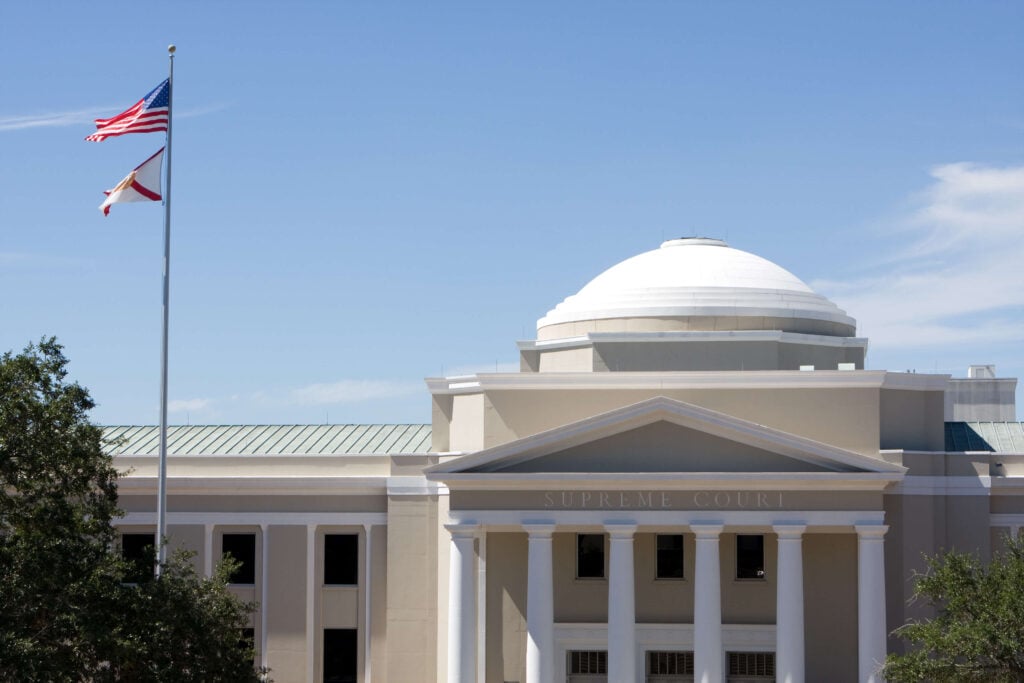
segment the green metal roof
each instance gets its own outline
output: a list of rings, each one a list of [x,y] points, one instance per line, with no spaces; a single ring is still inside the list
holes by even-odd
[[[951,452],[974,451],[987,451],[1003,453],[1024,453],[1024,422],[947,422],[945,426],[945,434],[946,450]]]
[[[311,455],[428,453],[431,445],[431,424],[340,424],[336,425],[196,425],[168,427],[168,455]],[[159,446],[159,428],[155,426],[108,426],[103,428],[109,455],[157,455]]]

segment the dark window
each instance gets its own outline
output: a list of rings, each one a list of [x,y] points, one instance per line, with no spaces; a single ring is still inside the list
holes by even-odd
[[[240,628],[239,648],[246,651],[255,657],[255,632],[253,628]]]
[[[568,675],[591,674],[607,674],[607,651],[569,651]]]
[[[760,535],[736,535],[736,551],[737,569],[736,578],[741,579],[765,579],[764,564],[764,537]]]
[[[353,629],[324,629],[323,663],[323,683],[356,683],[357,677],[357,631]]]
[[[233,534],[225,533],[222,537],[222,555],[230,555],[239,565],[231,576],[230,583],[251,585],[255,584],[256,568],[256,534]]]
[[[656,578],[661,579],[676,579],[684,577],[683,551],[683,536],[675,534],[658,534],[656,538],[657,559]]]
[[[122,556],[130,565],[125,576],[125,581],[129,583],[139,583],[153,575],[155,559],[155,535],[151,533],[126,533],[121,535],[121,548]]]
[[[775,681],[775,654],[771,652],[728,652],[728,671],[729,681],[735,678],[747,681],[756,680]]]
[[[324,537],[324,584],[331,585],[354,585],[358,583],[358,536],[353,534],[338,535],[330,534]]]
[[[577,534],[577,578],[605,578],[605,567],[604,554],[605,540],[603,534]]]
[[[662,676],[682,676],[686,675],[693,676],[694,672],[694,653],[689,651],[647,651],[647,674],[657,680]]]

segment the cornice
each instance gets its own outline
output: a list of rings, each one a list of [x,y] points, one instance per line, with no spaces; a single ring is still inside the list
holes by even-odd
[[[757,371],[632,372],[557,373],[553,372],[513,373],[486,373],[450,378],[429,378],[425,380],[431,393],[435,395],[453,395],[500,391],[545,390],[635,390],[652,389],[675,390],[708,389],[740,390],[763,389],[894,389],[916,391],[944,391],[950,376],[868,370],[841,371],[837,370],[787,371]]]

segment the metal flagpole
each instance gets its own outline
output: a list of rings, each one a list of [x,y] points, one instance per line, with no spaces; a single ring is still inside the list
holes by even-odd
[[[170,258],[171,192],[171,168],[173,104],[173,61],[176,48],[173,44],[168,47],[169,59],[168,102],[168,117],[166,143],[166,181],[164,191],[164,204],[165,208],[164,227],[163,296],[163,308],[160,403],[159,459],[157,519],[157,562],[156,573],[159,578],[166,559],[166,496],[168,361],[169,293]]]

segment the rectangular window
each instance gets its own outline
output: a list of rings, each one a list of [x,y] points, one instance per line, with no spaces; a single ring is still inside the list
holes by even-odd
[[[357,629],[325,629],[323,636],[323,683],[357,683]]]
[[[683,551],[683,536],[679,534],[657,534],[656,539],[656,579],[680,579],[684,577]]]
[[[239,648],[245,650],[250,653],[255,657],[255,630],[252,628],[241,628],[239,635]]]
[[[607,674],[607,651],[568,651],[568,675]]]
[[[662,677],[693,676],[694,672],[694,656],[692,651],[647,651],[646,656],[647,674],[650,680],[658,680]]]
[[[153,575],[155,558],[155,534],[149,533],[123,533],[121,537],[121,550],[123,559],[130,565],[125,576],[125,582],[130,583],[139,583]]]
[[[727,654],[728,660],[728,681],[742,681],[746,682],[759,681],[775,681],[775,654],[771,652],[730,652]]]
[[[358,553],[358,535],[352,534],[329,534],[324,536],[324,585],[356,585],[358,581],[359,558]]]
[[[222,554],[231,556],[236,562],[240,563],[230,578],[230,584],[255,585],[256,567],[256,535],[251,533],[224,533],[222,537]]]
[[[764,564],[764,537],[760,535],[736,535],[736,579],[765,579]]]
[[[605,578],[605,538],[603,534],[577,534],[577,578]]]

